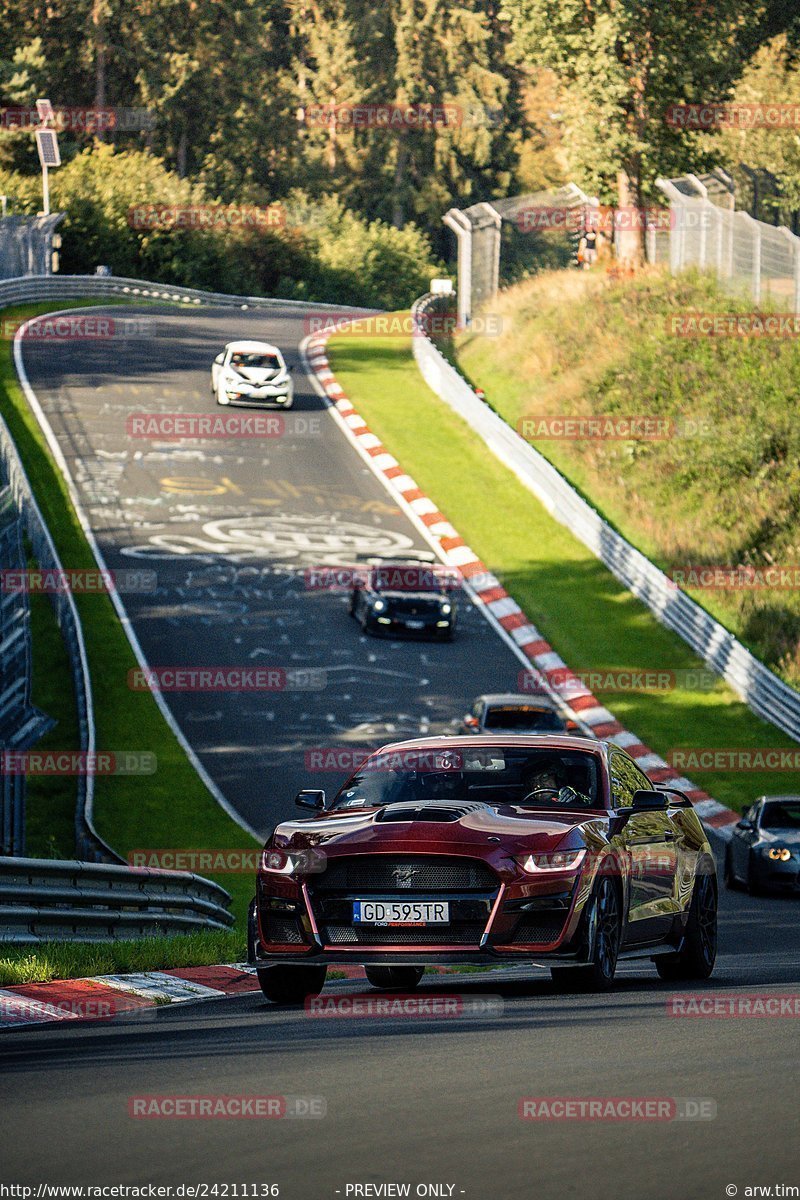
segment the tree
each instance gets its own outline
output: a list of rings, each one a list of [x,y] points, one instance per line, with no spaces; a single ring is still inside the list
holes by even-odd
[[[399,126],[376,139],[376,149],[383,162],[389,203],[385,215],[399,228],[407,219],[422,218],[436,225],[446,208],[507,194],[515,178],[524,126],[520,73],[507,54],[511,34],[494,0],[465,0],[445,5],[437,0],[394,0],[383,8],[384,32],[381,46],[391,47],[390,100],[396,106],[451,107],[455,120],[436,121],[430,129]]]
[[[551,65],[564,83],[567,150],[583,184],[603,200],[638,209],[653,197],[655,178],[703,168],[709,152],[708,139],[667,122],[669,107],[683,103],[726,100],[743,65],[741,39],[744,28],[758,21],[765,8],[760,0],[745,11],[738,0],[507,0],[518,37],[534,62]]]
[[[740,164],[767,172],[774,178],[777,191],[764,197],[764,206],[777,216],[786,210],[800,210],[800,142],[796,126],[780,127],[743,126],[724,129],[713,137],[713,150],[718,159],[736,176]],[[735,105],[775,105],[800,111],[800,70],[793,56],[793,49],[787,34],[781,34],[760,48],[738,83],[733,98]]]

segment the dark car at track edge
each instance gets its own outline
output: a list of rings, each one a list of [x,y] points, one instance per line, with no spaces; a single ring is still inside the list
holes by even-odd
[[[455,574],[430,561],[432,557],[420,553],[408,558],[371,560],[363,575],[357,577],[350,595],[349,612],[359,623],[364,633],[373,636],[396,636],[451,640],[456,632],[457,606],[454,594],[459,581]]]
[[[327,803],[321,790],[301,790],[296,802],[314,815],[278,824],[262,853],[249,931],[249,954],[266,997],[280,1003],[299,1003],[323,989],[328,965],[361,963],[374,987],[409,990],[418,984],[426,965],[503,963],[547,965],[558,988],[610,989],[619,959],[652,959],[662,979],[706,979],[714,968],[717,938],[717,882],[712,850],[690,800],[675,791],[657,789],[623,750],[609,742],[555,735],[433,738],[397,743],[375,752]]]
[[[743,885],[753,894],[774,890],[800,894],[800,795],[760,796],[736,825],[726,846],[724,873],[726,885],[734,889]]]

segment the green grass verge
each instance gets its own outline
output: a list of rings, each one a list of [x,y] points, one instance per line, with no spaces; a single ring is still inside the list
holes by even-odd
[[[475,433],[428,389],[415,366],[408,339],[337,335],[328,342],[328,353],[336,376],[358,411],[505,586],[574,671],[608,671],[643,668],[669,671],[701,669],[702,664],[679,638],[664,628],[568,530],[551,518],[533,495],[490,453]],[[673,749],[692,747],[759,749],[794,747],[794,743],[751,713],[721,681],[710,691],[633,692],[598,690],[597,695],[621,721],[664,757]],[[691,771],[691,777],[722,803],[738,811],[761,792],[796,790],[796,776],[779,772]]]
[[[213,932],[209,931],[171,937],[138,939],[105,944],[90,943],[50,942],[30,947],[9,947],[0,951],[0,986],[5,986],[118,973],[134,973],[181,967],[243,962],[246,956],[246,947],[243,934],[239,932]]]
[[[33,592],[30,597],[30,619],[33,669],[32,702],[57,723],[36,745],[37,750],[77,750],[80,746],[77,712],[68,656],[52,604],[47,596]],[[28,778],[26,792],[26,854],[33,857],[56,858],[73,858],[75,853],[75,779],[62,776],[32,775]],[[35,568],[36,564],[30,559],[29,566]]]
[[[454,349],[459,369],[486,392],[488,401],[513,427],[524,417],[554,415],[661,417],[673,425],[674,435],[651,441],[595,440],[534,440],[534,444],[623,535],[663,569],[706,564],[763,567],[773,564],[792,567],[800,563],[800,507],[797,502],[800,432],[793,408],[800,362],[800,348],[795,337],[678,336],[671,330],[692,312],[752,314],[753,300],[721,293],[713,279],[692,272],[673,278],[660,269],[615,282],[601,271],[549,273],[505,291],[492,302],[500,336],[459,335]],[[691,595],[789,683],[800,687],[800,588],[762,587],[725,590],[687,589]],[[766,297],[761,310],[788,310],[786,299]]]
[[[94,695],[98,750],[148,750],[156,755],[157,771],[149,776],[97,776],[94,818],[99,833],[123,856],[138,848],[251,849],[255,843],[216,803],[200,780],[162,716],[150,692],[134,692],[127,687],[128,671],[136,666],[134,655],[108,596],[82,594],[75,597],[85,634]],[[15,441],[65,568],[89,569],[96,565],[69,499],[66,483],[52,462],[43,437],[15,376],[11,342],[0,341],[0,410]],[[232,894],[234,915],[242,924],[253,889],[253,879],[249,873],[211,876]],[[32,805],[34,842],[39,852],[47,852],[49,835],[46,793],[37,794]],[[53,795],[53,840],[60,853],[66,833],[66,792]],[[33,604],[34,635],[39,639],[39,663],[49,638],[46,616],[38,603]],[[16,321],[54,309],[52,303],[5,309],[4,320]],[[65,724],[47,737],[51,746],[67,744],[74,735],[65,707],[58,712]],[[37,666],[36,701],[45,709],[58,707],[41,676],[48,666]],[[78,307],[82,301],[60,301],[58,307]]]

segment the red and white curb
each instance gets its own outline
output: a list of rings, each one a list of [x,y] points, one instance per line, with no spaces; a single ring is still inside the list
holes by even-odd
[[[603,706],[577,676],[570,673],[560,656],[528,619],[524,612],[463,539],[430,497],[410,477],[358,413],[333,374],[325,351],[330,332],[310,336],[301,347],[325,397],[340,418],[340,425],[370,465],[424,531],[426,538],[447,565],[459,570],[475,600],[547,682],[550,689],[557,694],[580,725],[587,726],[596,737],[606,739],[624,748],[654,783],[666,783],[688,795],[703,823],[725,836],[730,834],[730,827],[740,818],[680,774],[623,725]]]
[[[172,969],[134,974],[113,975],[25,984],[0,989],[0,1031],[64,1022],[101,1021],[176,1004],[188,1004],[260,992],[255,968],[244,963]],[[349,981],[366,981],[364,967],[355,964],[334,965],[330,972]],[[433,966],[427,968],[429,973],[458,974],[458,968]]]
[[[198,967],[132,974],[26,984],[0,989],[0,1029],[67,1021],[87,1021],[102,1020],[159,1006],[216,999],[258,990],[259,985],[253,968],[239,964]]]

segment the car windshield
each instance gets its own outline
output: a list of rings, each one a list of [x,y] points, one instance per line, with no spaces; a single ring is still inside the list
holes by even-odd
[[[268,369],[276,370],[281,366],[279,358],[275,355],[263,353],[253,352],[246,353],[240,352],[232,354],[231,363],[234,367],[241,368]]]
[[[402,803],[443,803],[480,802],[496,805],[511,805],[550,810],[602,808],[597,757],[589,752],[503,746],[495,747],[477,746],[473,748],[412,748],[378,752],[370,758],[339,792],[333,802],[333,809],[353,809]]]
[[[761,828],[770,829],[800,829],[800,802],[794,803],[781,802],[765,804],[760,822]]]
[[[484,726],[488,730],[523,731],[560,731],[566,727],[562,719],[554,710],[533,706],[518,705],[490,707],[487,711]]]
[[[418,593],[422,592],[441,593],[446,585],[446,581],[440,572],[435,571],[432,567],[418,564],[392,563],[378,566],[373,568],[370,575],[370,586],[377,591],[394,591]]]

